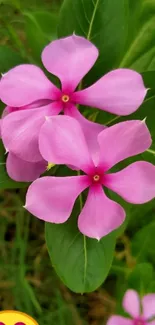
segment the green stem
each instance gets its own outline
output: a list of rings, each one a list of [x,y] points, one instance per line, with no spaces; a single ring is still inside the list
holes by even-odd
[[[121,116],[116,116],[116,117],[112,119],[106,123],[104,124],[107,126],[113,122],[119,119],[120,117]]]
[[[92,30],[95,17],[96,13],[99,3],[100,0],[97,0],[95,5],[94,8],[93,14],[91,19],[88,31],[87,38],[89,41],[90,39]]]
[[[130,273],[130,269],[124,267],[118,266],[113,265],[111,268],[112,272],[113,271],[124,273],[127,275]]]
[[[147,149],[146,151],[154,155],[155,155],[155,151],[150,149]]]
[[[87,249],[86,236],[83,235],[84,245],[84,285],[86,281],[87,265]],[[80,210],[82,210],[83,206],[82,194],[79,195]],[[77,171],[78,176],[80,176],[80,171]]]

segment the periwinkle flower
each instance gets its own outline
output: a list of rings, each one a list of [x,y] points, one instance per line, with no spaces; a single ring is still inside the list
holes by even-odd
[[[59,89],[48,79],[40,68],[31,64],[26,64],[20,65],[12,69],[3,75],[0,84],[0,97],[3,102],[14,110],[14,113],[9,114],[2,119],[2,139],[7,150],[21,159],[31,162],[37,162],[43,160],[39,149],[38,138],[40,129],[44,122],[46,116],[56,115],[63,111],[64,115],[69,115],[77,119],[81,125],[88,144],[92,152],[96,151],[96,141],[98,133],[102,131],[105,126],[86,120],[78,110],[76,105],[79,104],[96,107],[102,110],[121,115],[127,115],[132,113],[137,110],[142,103],[147,92],[140,74],[130,69],[118,69],[110,72],[104,76],[91,86],[83,90],[78,91],[77,87],[82,79],[92,67],[97,59],[98,55],[98,49],[89,41],[82,37],[74,35],[61,39],[53,41],[44,48],[42,55],[42,60],[45,67],[48,71],[58,77],[61,82],[61,89]]]
[[[155,325],[155,294],[149,294],[145,295],[141,300],[137,292],[134,290],[129,289],[125,294],[123,301],[123,305],[124,309],[129,315],[130,318],[127,318],[120,316],[115,315],[111,316],[107,323],[107,325]]]
[[[9,151],[6,160],[6,169],[9,176],[11,178],[16,181],[21,182],[29,182],[33,181],[38,178],[41,174],[45,172],[47,165],[47,164],[43,158],[42,160],[35,162],[30,162],[26,160],[24,160],[15,155],[13,152]],[[6,107],[3,112],[2,117],[0,120],[0,139],[1,137],[1,126],[2,120],[5,116],[11,113],[12,113],[12,108],[8,107]]]
[[[81,126],[77,120],[71,117],[61,115],[48,118],[41,129],[39,137],[39,149],[44,159],[55,164],[63,164],[72,165],[83,172],[81,176],[61,177],[43,177],[33,182],[28,189],[25,208],[37,217],[48,222],[57,223],[64,223],[69,217],[71,213],[76,199],[86,188],[89,188],[88,197],[78,219],[78,226],[80,231],[86,236],[98,239],[106,235],[121,225],[125,218],[125,211],[119,204],[107,197],[103,189],[105,186],[120,195],[124,199],[129,202],[135,204],[140,204],[150,201],[155,195],[155,166],[145,161],[138,161],[132,164],[118,172],[114,173],[108,171],[119,162],[127,158],[143,152],[151,145],[151,138],[145,122],[136,120],[119,123],[104,130],[98,136],[98,153],[93,161],[83,132]]]

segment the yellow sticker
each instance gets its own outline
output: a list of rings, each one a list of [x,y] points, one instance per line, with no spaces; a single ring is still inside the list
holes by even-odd
[[[22,312],[10,310],[0,311],[0,325],[39,325],[32,317]]]

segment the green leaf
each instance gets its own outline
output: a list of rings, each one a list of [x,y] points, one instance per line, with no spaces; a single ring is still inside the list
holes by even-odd
[[[27,183],[17,182],[13,181],[8,175],[6,169],[6,163],[5,159],[6,157],[2,143],[0,143],[0,189],[6,189],[19,188],[27,186]]]
[[[0,45],[0,73],[4,73],[6,72],[13,67],[22,63],[23,63],[23,60],[19,54],[7,46],[4,46]]]
[[[129,13],[129,23],[128,25],[129,29],[129,33],[127,41],[127,45],[121,61],[119,65],[121,67],[129,67],[136,70],[140,72],[148,70],[153,70],[155,67],[155,59],[154,61],[155,53],[155,31],[154,27],[155,21],[155,2],[151,0],[150,1],[140,0],[135,1],[133,0],[127,0],[130,8]]]
[[[114,252],[116,237],[115,233],[111,233],[111,234],[107,236],[102,238],[99,242],[97,240],[88,238],[82,235],[77,228],[77,214],[74,209],[73,214],[67,222],[63,224],[56,224],[46,223],[46,240],[49,253],[51,258],[52,264],[56,272],[63,282],[67,286],[73,291],[79,293],[90,292],[96,289],[103,283],[107,276],[112,262]]]
[[[155,89],[155,70],[153,71],[147,71],[142,73],[142,75],[146,88]]]
[[[44,11],[38,11],[33,13],[29,12],[24,12],[25,16],[25,27],[28,43],[32,52],[36,60],[37,59],[40,63],[40,59],[41,53],[43,49],[48,43],[56,38],[57,32],[56,30],[57,26],[57,15],[54,13],[52,13]]]
[[[154,244],[155,225],[155,223],[154,221],[152,222],[138,231],[134,237],[132,241],[132,250],[134,257],[135,255],[137,259],[142,262],[149,261],[147,262],[151,261],[155,266]],[[149,218],[149,214],[144,217]]]
[[[149,286],[149,291],[147,292],[151,293],[155,293],[155,281],[152,281],[150,285]]]
[[[149,263],[143,263],[136,265],[136,266],[130,275],[128,279],[128,284],[129,288],[132,288],[139,292],[142,296],[150,291],[148,291],[151,281],[152,283],[153,277],[153,266]]]

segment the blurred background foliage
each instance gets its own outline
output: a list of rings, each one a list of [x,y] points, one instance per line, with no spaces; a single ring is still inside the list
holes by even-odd
[[[44,238],[44,223],[29,215],[23,208],[25,197],[25,185],[12,182],[6,174],[4,150],[1,145],[0,170],[0,310],[9,309],[16,309],[30,314],[42,325],[87,325],[96,325],[105,324],[108,317],[114,312],[123,314],[121,302],[124,293],[127,288],[134,288],[142,295],[148,292],[155,292],[155,243],[154,239],[155,229],[155,205],[154,201],[140,207],[126,204],[126,209],[130,217],[127,218],[128,226],[124,225],[120,230],[113,262],[108,278],[102,286],[93,293],[85,294],[75,294],[65,287],[56,274],[51,265]],[[0,72],[4,73],[12,67],[23,62],[34,63],[42,67],[40,56],[43,47],[53,39],[57,39],[57,26],[59,11],[63,0],[0,0]],[[118,55],[118,48],[115,48],[117,58],[113,66],[118,67],[119,60],[126,66],[133,67],[138,71],[142,72],[147,87],[152,88],[149,92],[146,100],[138,113],[133,114],[130,118],[143,118],[148,115],[148,123],[154,140],[155,132],[154,128],[155,114],[155,92],[154,43],[152,28],[154,20],[147,9],[147,17],[151,18],[147,28],[143,29],[140,24],[144,18],[142,14],[136,29],[134,27],[127,42],[123,41],[127,36],[126,22],[119,22],[124,28],[124,38],[116,37],[116,42],[122,38],[122,43],[118,43],[122,57]],[[65,15],[65,6],[59,26],[59,36],[65,35],[73,28],[75,16],[70,13]],[[109,125],[113,124],[114,116],[94,110],[90,115],[89,109],[85,111],[85,115],[91,119]],[[105,61],[102,73],[109,69],[108,53],[109,49],[104,47],[104,55]],[[155,163],[154,151],[146,153],[140,157]],[[150,30],[149,39],[145,47],[140,44],[141,37],[146,38]],[[140,14],[134,1],[130,1],[131,5],[131,11]],[[81,20],[80,29],[75,31],[80,34],[84,27],[81,14],[77,19]],[[142,34],[138,35],[137,43],[132,42],[137,32],[138,28]],[[116,9],[119,1],[114,1],[113,14]],[[66,7],[72,8],[71,1],[66,1]],[[152,10],[155,6],[154,1],[149,1]],[[100,36],[96,33],[93,37],[94,41]],[[77,5],[81,6],[82,2],[75,0]],[[132,20],[127,15],[130,25]],[[149,69],[148,59],[151,64]],[[138,49],[135,53],[135,45]],[[92,74],[92,80],[96,76]],[[108,35],[104,34],[105,40]],[[81,10],[85,12],[84,6]],[[107,47],[110,42],[108,38]],[[122,53],[128,53],[133,55],[128,55]],[[99,60],[99,71],[101,62]],[[114,21],[117,27],[118,22]],[[149,57],[145,54],[149,53]],[[126,228],[125,233],[122,232]]]

